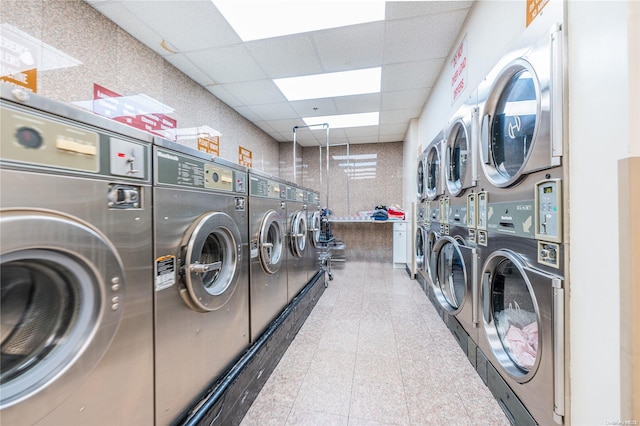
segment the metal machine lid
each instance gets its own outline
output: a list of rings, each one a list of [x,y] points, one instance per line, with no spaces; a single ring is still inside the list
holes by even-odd
[[[208,312],[216,310],[224,306],[233,294],[237,285],[241,267],[241,234],[235,221],[225,213],[219,212],[210,212],[200,217],[189,230],[185,236],[187,240],[183,243],[182,276],[180,287],[180,294],[187,305],[198,312]]]

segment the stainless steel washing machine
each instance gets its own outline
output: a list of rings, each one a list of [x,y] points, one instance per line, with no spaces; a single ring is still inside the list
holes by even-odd
[[[282,311],[288,303],[286,260],[286,244],[285,240],[286,218],[286,185],[274,177],[254,169],[249,169],[249,231],[251,259],[250,264],[250,283],[251,341],[256,341],[269,325]]]
[[[427,186],[426,182],[427,170],[426,158],[427,151],[425,150],[418,156],[418,160],[416,172],[417,199],[417,203],[424,202],[427,198],[427,194],[426,190]]]
[[[152,265],[151,136],[70,106],[51,101],[2,83],[1,88],[0,212],[1,324],[0,417],[3,424],[24,425],[153,424],[153,314]]]
[[[306,191],[290,183],[286,183],[286,211],[287,215],[286,236],[286,258],[288,298],[289,303],[304,287],[307,282],[306,260],[307,232],[308,234],[306,203]]]
[[[427,275],[427,264],[429,259],[429,255],[427,251],[427,236],[429,232],[430,224],[426,215],[427,205],[427,201],[423,201],[418,203],[416,211],[416,223],[414,241],[414,254],[416,266],[416,279],[421,287],[426,293],[428,290],[427,284],[428,280]]]
[[[425,151],[425,178],[424,191],[427,199],[431,201],[438,199],[440,196],[444,194],[444,188],[442,162],[442,151],[444,140],[444,133],[442,130],[430,143]]]
[[[192,405],[211,384],[225,372],[250,344],[249,325],[247,173],[246,169],[212,158],[204,153],[157,137],[154,142],[154,198],[155,320],[155,359],[156,423],[162,425],[170,423]]]
[[[320,264],[318,251],[321,233],[321,211],[320,196],[318,192],[311,190],[307,190],[306,198],[307,196],[307,220],[308,234],[306,248],[306,256],[307,282],[313,278],[320,269]]]

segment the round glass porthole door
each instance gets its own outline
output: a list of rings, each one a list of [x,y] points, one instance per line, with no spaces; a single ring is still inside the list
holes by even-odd
[[[193,309],[200,312],[208,312],[218,309],[228,301],[232,294],[238,280],[241,250],[241,241],[240,232],[237,225],[233,219],[225,213],[217,212],[211,212],[201,217],[189,235],[188,241],[184,249],[184,277],[180,290],[183,300]]]
[[[535,74],[526,62],[519,61],[504,69],[497,79],[490,98],[488,102],[490,123],[483,123],[483,126],[489,126],[488,132],[490,157],[484,166],[487,177],[493,184],[499,187],[509,186],[519,180],[531,155],[536,136],[540,111],[540,93]]]
[[[436,146],[432,146],[427,155],[426,172],[427,177],[426,182],[426,194],[428,199],[431,200],[435,199],[439,195],[440,175],[440,155]]]
[[[464,259],[456,241],[450,237],[445,236],[440,239],[436,245],[435,249],[436,253],[436,293],[441,304],[447,311],[456,311],[463,306],[466,289],[466,272]]]
[[[307,229],[307,220],[304,211],[297,211],[291,216],[290,231],[290,237],[291,251],[295,257],[303,257],[306,245]]]
[[[506,251],[500,251],[492,254],[487,260],[483,272],[483,313],[486,333],[493,352],[504,370],[513,377],[521,381],[525,381],[532,376],[539,362],[540,345],[539,326],[539,317],[535,295],[522,263],[516,254]]]
[[[35,211],[5,211],[0,213],[0,238],[2,278],[0,286],[0,344],[2,367],[0,371],[0,410],[26,400],[46,389],[53,389],[46,396],[53,406],[62,401],[102,358],[118,328],[124,301],[124,272],[121,261],[110,242],[97,231],[70,217],[55,213]],[[39,405],[33,404],[33,418],[40,418]]]
[[[437,242],[440,236],[434,231],[429,231],[427,235],[426,243],[424,251],[425,257],[425,261],[426,271],[428,276],[432,283],[436,283],[436,278],[435,273],[436,269],[435,260],[436,254],[434,249]]]
[[[458,120],[452,125],[447,141],[447,145],[445,162],[446,166],[446,180],[449,193],[454,196],[460,195],[465,188],[466,178],[468,171],[468,163],[470,147],[470,141],[466,127],[462,121]]]
[[[262,267],[265,272],[269,274],[275,274],[280,268],[283,255],[283,233],[280,215],[274,210],[269,210],[264,216],[260,226],[258,237],[259,256]]]
[[[318,211],[314,211],[310,219],[310,226],[309,230],[311,234],[311,243],[314,247],[318,246],[320,240],[321,228],[321,213]]]
[[[416,231],[415,240],[415,251],[416,265],[418,269],[424,270],[425,260],[425,252],[424,254],[426,235],[423,227],[419,226]]]
[[[420,159],[418,163],[417,170],[416,178],[417,190],[417,197],[419,201],[425,200],[425,170],[424,159]]]

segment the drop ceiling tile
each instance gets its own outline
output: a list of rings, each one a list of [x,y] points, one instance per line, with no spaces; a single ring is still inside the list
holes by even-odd
[[[175,54],[169,54],[165,56],[165,60],[173,65],[178,69],[202,86],[205,87],[214,83],[209,76],[208,76],[192,63],[185,55],[181,53]]]
[[[338,113],[342,114],[363,113],[380,111],[382,95],[381,93],[374,93],[372,94],[345,96],[334,98]]]
[[[283,102],[281,103],[266,104],[254,105],[250,105],[249,108],[259,117],[261,121],[266,121],[284,118],[295,118],[299,115],[291,108],[288,102]]]
[[[356,137],[373,136],[378,137],[378,126],[360,126],[362,127],[348,128],[344,129],[345,133],[349,138]]]
[[[447,56],[463,24],[467,14],[467,8],[437,15],[426,15],[415,18],[388,22],[385,43],[385,63],[405,62],[438,58],[443,58]]]
[[[384,42],[385,26],[384,22],[375,22],[328,30],[313,32],[313,37],[322,65],[326,72],[333,72],[346,70],[368,68],[378,66],[382,63],[384,50]]]
[[[269,78],[281,78],[304,75],[318,74],[323,72],[321,65],[314,48],[312,40],[308,34],[299,34],[290,36],[261,40],[253,41],[246,43],[247,48],[253,56],[255,60],[262,68]]]
[[[264,79],[266,76],[262,70],[254,60],[243,44],[238,44],[185,53],[185,56],[189,59],[204,72],[217,82],[222,84]]]
[[[471,7],[474,1],[452,1],[391,1],[386,3],[386,16],[388,20],[393,20],[413,17],[415,16],[422,15],[435,14],[460,9],[467,9]]]
[[[239,100],[231,93],[225,88],[219,85],[210,85],[205,88],[223,102],[232,108],[235,108],[243,105],[243,103]]]
[[[265,123],[264,122],[262,117],[261,117],[248,107],[246,106],[238,106],[234,108],[236,112],[237,112],[250,121],[257,125],[257,122]]]
[[[408,120],[407,122],[396,124],[388,124],[379,126],[379,136],[387,136],[391,135],[404,134],[408,127]]]
[[[382,143],[399,142],[403,142],[405,138],[405,134],[403,132],[402,134],[390,135],[381,135],[379,138],[378,142]]]
[[[123,2],[132,13],[144,18],[145,24],[161,35],[162,39],[169,41],[174,48],[181,52],[200,50],[230,44],[241,43],[240,39],[216,8],[211,1],[148,1],[131,0]]]
[[[268,120],[267,124],[277,132],[284,134],[289,134],[292,140],[293,134],[293,128],[296,126],[303,126],[306,124],[300,119],[279,119],[275,120]]]
[[[338,114],[338,110],[332,98],[324,98],[320,99],[316,99],[296,101],[290,102],[293,109],[298,113],[300,117],[305,117],[322,116]],[[314,108],[318,108],[315,111]]]
[[[432,87],[442,68],[444,61],[443,59],[432,59],[432,60],[409,62],[391,64],[383,66],[382,81],[382,91],[389,91],[418,88],[427,87]]]
[[[416,118],[421,114],[422,106],[418,107],[403,109],[397,109],[381,111],[380,114],[379,122],[381,125],[386,124],[391,124],[408,123],[411,119]]]
[[[430,89],[422,88],[424,89],[399,90],[401,91],[386,92],[382,94],[381,111],[399,109],[404,109],[422,107],[426,100]]]
[[[230,93],[244,104],[249,106],[254,105],[276,103],[286,102],[287,101],[272,80],[257,80],[238,83],[233,83],[221,85]]]

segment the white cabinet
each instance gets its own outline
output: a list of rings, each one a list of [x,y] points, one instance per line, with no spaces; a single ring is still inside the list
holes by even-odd
[[[393,264],[394,268],[406,268],[407,252],[407,223],[405,222],[393,223]]]

